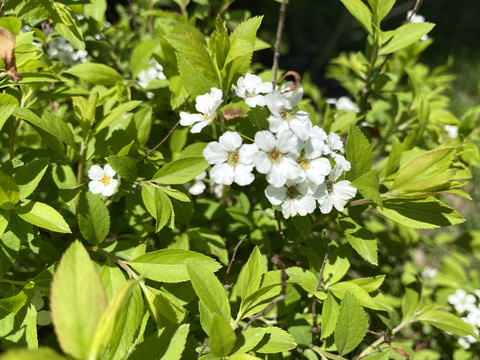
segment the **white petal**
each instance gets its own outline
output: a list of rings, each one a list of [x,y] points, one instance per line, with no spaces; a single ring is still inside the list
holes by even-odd
[[[94,194],[98,194],[103,192],[104,188],[105,187],[101,181],[97,180],[92,180],[94,181],[90,181],[88,185],[90,191]]]
[[[316,206],[316,202],[314,198],[310,195],[306,195],[299,198],[295,199],[295,204],[296,210],[299,215],[304,216],[314,211]]]
[[[217,164],[228,161],[227,160],[228,154],[220,143],[216,142],[212,142],[207,145],[203,151],[203,155],[207,162],[211,164]]]
[[[234,174],[235,172],[234,178],[234,182],[241,186],[243,186],[248,185],[252,183],[254,179],[254,175],[252,174],[253,166],[253,165],[247,166],[249,165],[244,165],[240,164],[235,167]]]
[[[248,97],[245,99],[245,103],[250,107],[252,108],[258,106],[265,106],[265,100],[263,95],[259,95],[252,97]]]
[[[268,154],[262,151],[259,151],[257,155],[254,159],[255,167],[257,171],[263,174],[267,174],[270,170],[272,166],[272,164],[268,156]]]
[[[275,137],[271,132],[264,130],[265,131],[260,131],[255,134],[255,143],[259,149],[267,152],[271,150],[275,147],[277,142]]]
[[[270,124],[269,126],[269,130],[274,133],[279,133],[283,132],[287,130],[289,131],[290,130],[288,122],[279,117],[272,115],[266,120],[268,120]]]
[[[336,153],[332,155],[332,156],[335,161],[336,165],[337,166],[343,171],[348,171],[351,169],[351,165],[349,161],[347,161],[343,155],[337,154]]]
[[[339,211],[343,211],[344,209],[344,207],[347,201],[342,199],[338,197],[333,194],[332,193],[329,197],[332,201],[335,208]]]
[[[284,172],[282,168],[277,165],[273,165],[267,175],[266,178],[269,183],[270,184],[276,187],[280,187],[284,185],[286,183],[287,179]]]
[[[317,158],[322,155],[324,150],[325,144],[321,139],[317,137],[312,136],[306,140],[304,149],[305,151],[305,157],[308,159],[313,159]]]
[[[298,137],[289,130],[287,130],[278,134],[277,143],[277,148],[283,153],[291,153],[298,157],[301,147],[302,147],[302,143]]]
[[[282,205],[282,213],[284,217],[286,219],[292,216],[298,215],[297,214],[297,210],[295,204],[295,200],[291,199],[286,199]]]
[[[181,119],[180,121],[180,125],[185,126],[193,125],[195,123],[201,121],[203,121],[203,116],[199,114],[190,114],[185,112],[181,112],[180,115]]]
[[[199,195],[205,191],[206,187],[205,183],[201,181],[197,181],[188,189],[189,193],[193,195]]]
[[[319,139],[324,141],[328,139],[328,137],[325,131],[321,128],[315,125],[315,126],[312,127],[312,136],[318,137]]]
[[[258,155],[259,151],[258,147],[254,144],[245,144],[240,147],[239,152],[239,159],[242,164],[251,165],[249,164],[254,164],[255,158]]]
[[[350,187],[350,182],[347,180],[343,180],[333,185],[333,191],[337,197],[338,197],[344,200],[348,200],[352,198],[356,195],[357,189],[351,186]]]
[[[287,179],[295,180],[299,180],[302,178],[304,178],[304,174],[302,170],[300,165],[292,158],[287,156],[283,156],[278,166],[280,170]]]
[[[94,166],[91,166],[88,172],[88,177],[92,180],[99,180],[105,175],[104,171],[101,167],[97,165],[92,165]]]
[[[310,166],[308,170],[306,171],[308,178],[317,184],[324,182],[325,178],[331,171],[331,166],[329,161],[325,158],[316,158],[318,159],[311,160],[309,164]]]
[[[333,202],[330,195],[329,197],[327,194],[327,196],[321,199],[317,199],[319,203],[321,213],[326,214],[330,213],[333,207]]]
[[[192,133],[200,133],[203,128],[209,125],[209,122],[207,121],[202,121],[200,122],[199,122],[194,125],[193,126],[190,131]]]
[[[111,196],[115,191],[117,187],[118,183],[118,181],[114,179],[112,179],[109,185],[105,186],[102,192],[102,195],[107,196]]]
[[[324,200],[327,197],[328,193],[327,187],[325,183],[321,183],[323,184],[320,184],[315,192],[314,196],[319,202]]]
[[[211,179],[215,182],[219,184],[230,185],[233,183],[234,177],[234,168],[226,163],[222,163],[216,165],[211,169],[210,174]]]
[[[106,164],[103,169],[105,175],[111,178],[116,174],[115,170],[108,164]]]
[[[207,172],[205,171],[202,172],[193,179],[199,182],[204,179],[206,178],[207,174]]]
[[[306,112],[307,116],[298,114],[302,112],[298,112],[295,118],[291,119],[289,124],[290,128],[294,134],[304,141],[310,136],[312,126],[310,118]]]
[[[242,144],[242,140],[240,135],[236,132],[235,132],[228,131],[219,137],[219,142],[223,147],[225,150],[231,152],[237,150]]]
[[[275,187],[271,185],[269,185],[265,190],[265,195],[272,205],[279,205],[285,200],[286,196],[286,188],[282,186],[283,187]]]

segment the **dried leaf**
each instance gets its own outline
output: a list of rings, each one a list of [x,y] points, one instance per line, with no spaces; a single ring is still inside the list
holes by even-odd
[[[18,72],[16,67],[14,50],[15,52],[15,36],[11,32],[4,28],[0,26],[0,57],[3,61],[6,74],[11,78],[14,83],[16,83],[22,79],[22,76]]]

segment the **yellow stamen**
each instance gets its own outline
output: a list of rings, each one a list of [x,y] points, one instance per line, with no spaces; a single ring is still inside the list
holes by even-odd
[[[103,185],[108,186],[110,184],[111,180],[111,178],[107,176],[105,176],[101,178],[100,181],[101,181]]]

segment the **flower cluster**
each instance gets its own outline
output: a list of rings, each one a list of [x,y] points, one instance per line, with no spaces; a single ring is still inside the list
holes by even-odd
[[[480,289],[474,291],[476,298],[473,294],[469,294],[462,289],[457,289],[456,292],[448,297],[448,302],[455,307],[455,310],[459,313],[467,315],[461,319],[475,328],[475,333],[479,336],[480,320]],[[458,338],[458,343],[466,349],[470,348],[471,344],[478,342],[473,336],[469,335],[470,336],[462,336]]]
[[[48,51],[51,58],[57,59],[64,64],[68,66],[72,66],[76,64],[86,62],[88,53],[84,50],[75,50],[71,44],[65,38],[61,37],[56,37],[48,43]]]
[[[313,212],[318,205],[322,213],[329,213],[334,207],[342,212],[347,201],[356,195],[356,191],[347,180],[339,180],[343,172],[350,170],[350,164],[343,155],[343,143],[340,137],[334,133],[327,135],[323,129],[312,125],[309,113],[302,111],[296,111],[296,107],[302,98],[303,90],[298,84],[288,82],[279,89],[273,89],[272,83],[263,83],[259,77],[248,73],[245,77],[241,77],[233,88],[236,94],[244,99],[249,107],[266,106],[271,114],[268,118],[269,130],[258,131],[254,137],[254,143],[243,145],[241,136],[237,132],[229,131],[220,136],[218,141],[209,143],[203,152],[205,159],[213,166],[210,172],[210,177],[215,183],[227,185],[234,183],[243,186],[251,184],[255,178],[253,171],[264,174],[269,184],[264,193],[272,205],[281,205],[284,218],[299,215],[303,216]],[[222,101],[222,91],[212,87],[211,93],[198,96],[196,100],[196,108],[202,114],[188,114],[182,111],[180,125],[193,125],[191,133],[199,132],[216,118],[216,110]]]

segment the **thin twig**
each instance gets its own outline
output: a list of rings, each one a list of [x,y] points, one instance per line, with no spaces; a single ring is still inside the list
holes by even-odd
[[[273,68],[273,80],[272,82],[274,90],[277,82],[277,75],[279,63],[280,49],[281,38],[284,24],[285,20],[286,8],[286,4],[287,0],[283,0],[280,8],[279,19],[277,27],[276,39],[274,51]]]
[[[280,240],[280,248],[283,248],[284,241],[283,236],[283,232],[281,224],[281,216],[279,211],[275,211],[275,215],[278,227],[278,231]]]
[[[207,346],[207,344],[205,341],[198,355],[198,357],[199,359],[202,355],[204,351]]]
[[[6,3],[6,0],[3,0],[1,5],[0,8],[0,17],[4,16],[3,15],[4,8]]]
[[[247,236],[247,234],[245,234],[240,240],[238,243],[235,247],[228,267],[226,273],[224,283],[225,286],[227,283],[227,279],[232,265],[236,255],[237,251],[241,244]]]
[[[128,266],[127,262],[121,260],[114,255],[98,247],[87,247],[87,249],[96,252],[100,253],[104,255],[113,261],[117,264],[124,270],[126,271],[130,278],[137,280],[139,279],[138,275]]]
[[[322,233],[322,237],[324,244],[325,250],[325,254],[321,269],[320,270],[319,276],[319,280],[315,289],[315,291],[319,291],[320,287],[324,284],[323,277],[324,270],[329,256],[329,249],[328,242],[326,238],[326,229],[324,229]],[[314,295],[312,302],[312,319],[313,325],[312,330],[313,332],[317,332],[316,310],[316,304],[317,300],[315,296]]]
[[[163,139],[152,149],[145,155],[143,159],[140,160],[135,164],[138,165],[142,163],[155,151],[171,136],[180,123],[181,119],[180,118],[177,122]],[[185,110],[186,112],[187,104],[187,98],[184,99],[185,105]]]

